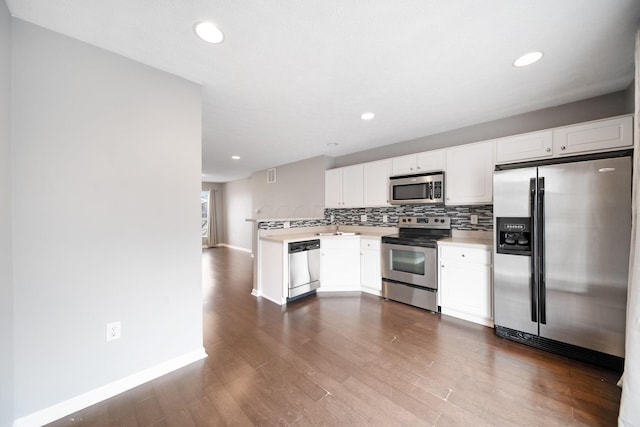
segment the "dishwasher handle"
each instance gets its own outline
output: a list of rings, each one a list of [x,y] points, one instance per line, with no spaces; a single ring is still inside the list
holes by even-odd
[[[320,242],[319,238],[314,240],[305,241],[297,242],[293,242],[288,244],[288,252],[289,254],[302,252],[312,250],[320,249]]]

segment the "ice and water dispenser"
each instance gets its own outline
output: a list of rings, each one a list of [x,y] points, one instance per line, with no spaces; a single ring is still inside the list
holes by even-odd
[[[530,256],[532,247],[531,224],[531,217],[497,217],[497,253]]]

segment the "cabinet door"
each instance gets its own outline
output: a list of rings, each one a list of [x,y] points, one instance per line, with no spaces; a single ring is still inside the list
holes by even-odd
[[[451,262],[443,261],[440,268],[441,280],[441,303],[442,307],[481,318],[488,319],[492,319],[492,307],[491,274],[489,266],[480,264]]]
[[[342,185],[343,207],[363,207],[363,164],[351,166],[342,168]]]
[[[416,173],[417,163],[417,155],[413,154],[409,155],[392,158],[392,176],[411,174]]]
[[[564,127],[553,131],[553,138],[554,154],[563,155],[597,151],[609,150],[619,148],[632,147],[633,143],[632,131],[633,125],[633,120],[632,116],[626,116],[613,119],[603,120],[588,123],[581,125]]]
[[[342,207],[342,169],[325,170],[325,208],[338,208]]]
[[[388,199],[389,176],[391,175],[391,159],[384,160],[363,164],[363,204],[365,207],[376,206],[389,206]]]
[[[545,131],[512,137],[504,138],[496,141],[496,163],[505,163],[545,158],[553,156],[553,135],[552,131]]]
[[[430,151],[424,152],[417,154],[417,168],[418,172],[425,172],[440,171],[444,170],[445,164],[445,150],[434,150]]]
[[[450,205],[479,204],[492,203],[492,181],[494,164],[493,159],[493,141],[466,145],[446,149],[445,188],[446,200],[445,204]]]
[[[381,270],[380,239],[371,239],[362,237],[361,242],[360,269],[361,284],[364,291],[378,295],[381,295]]]
[[[353,291],[360,290],[360,246],[358,237],[346,237],[330,237],[321,239],[321,283],[320,287],[321,291]]]

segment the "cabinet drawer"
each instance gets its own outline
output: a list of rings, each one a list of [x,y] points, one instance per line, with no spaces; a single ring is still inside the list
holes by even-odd
[[[362,237],[361,240],[361,250],[380,250],[381,240],[377,238],[368,238]]]
[[[440,251],[441,261],[446,262],[465,262],[477,264],[483,264],[487,265],[491,264],[491,252],[487,250],[474,248],[450,246],[441,246]]]

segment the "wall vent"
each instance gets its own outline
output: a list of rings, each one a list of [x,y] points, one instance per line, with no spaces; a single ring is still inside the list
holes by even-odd
[[[267,183],[271,184],[272,183],[276,183],[276,168],[272,168],[267,170]]]

